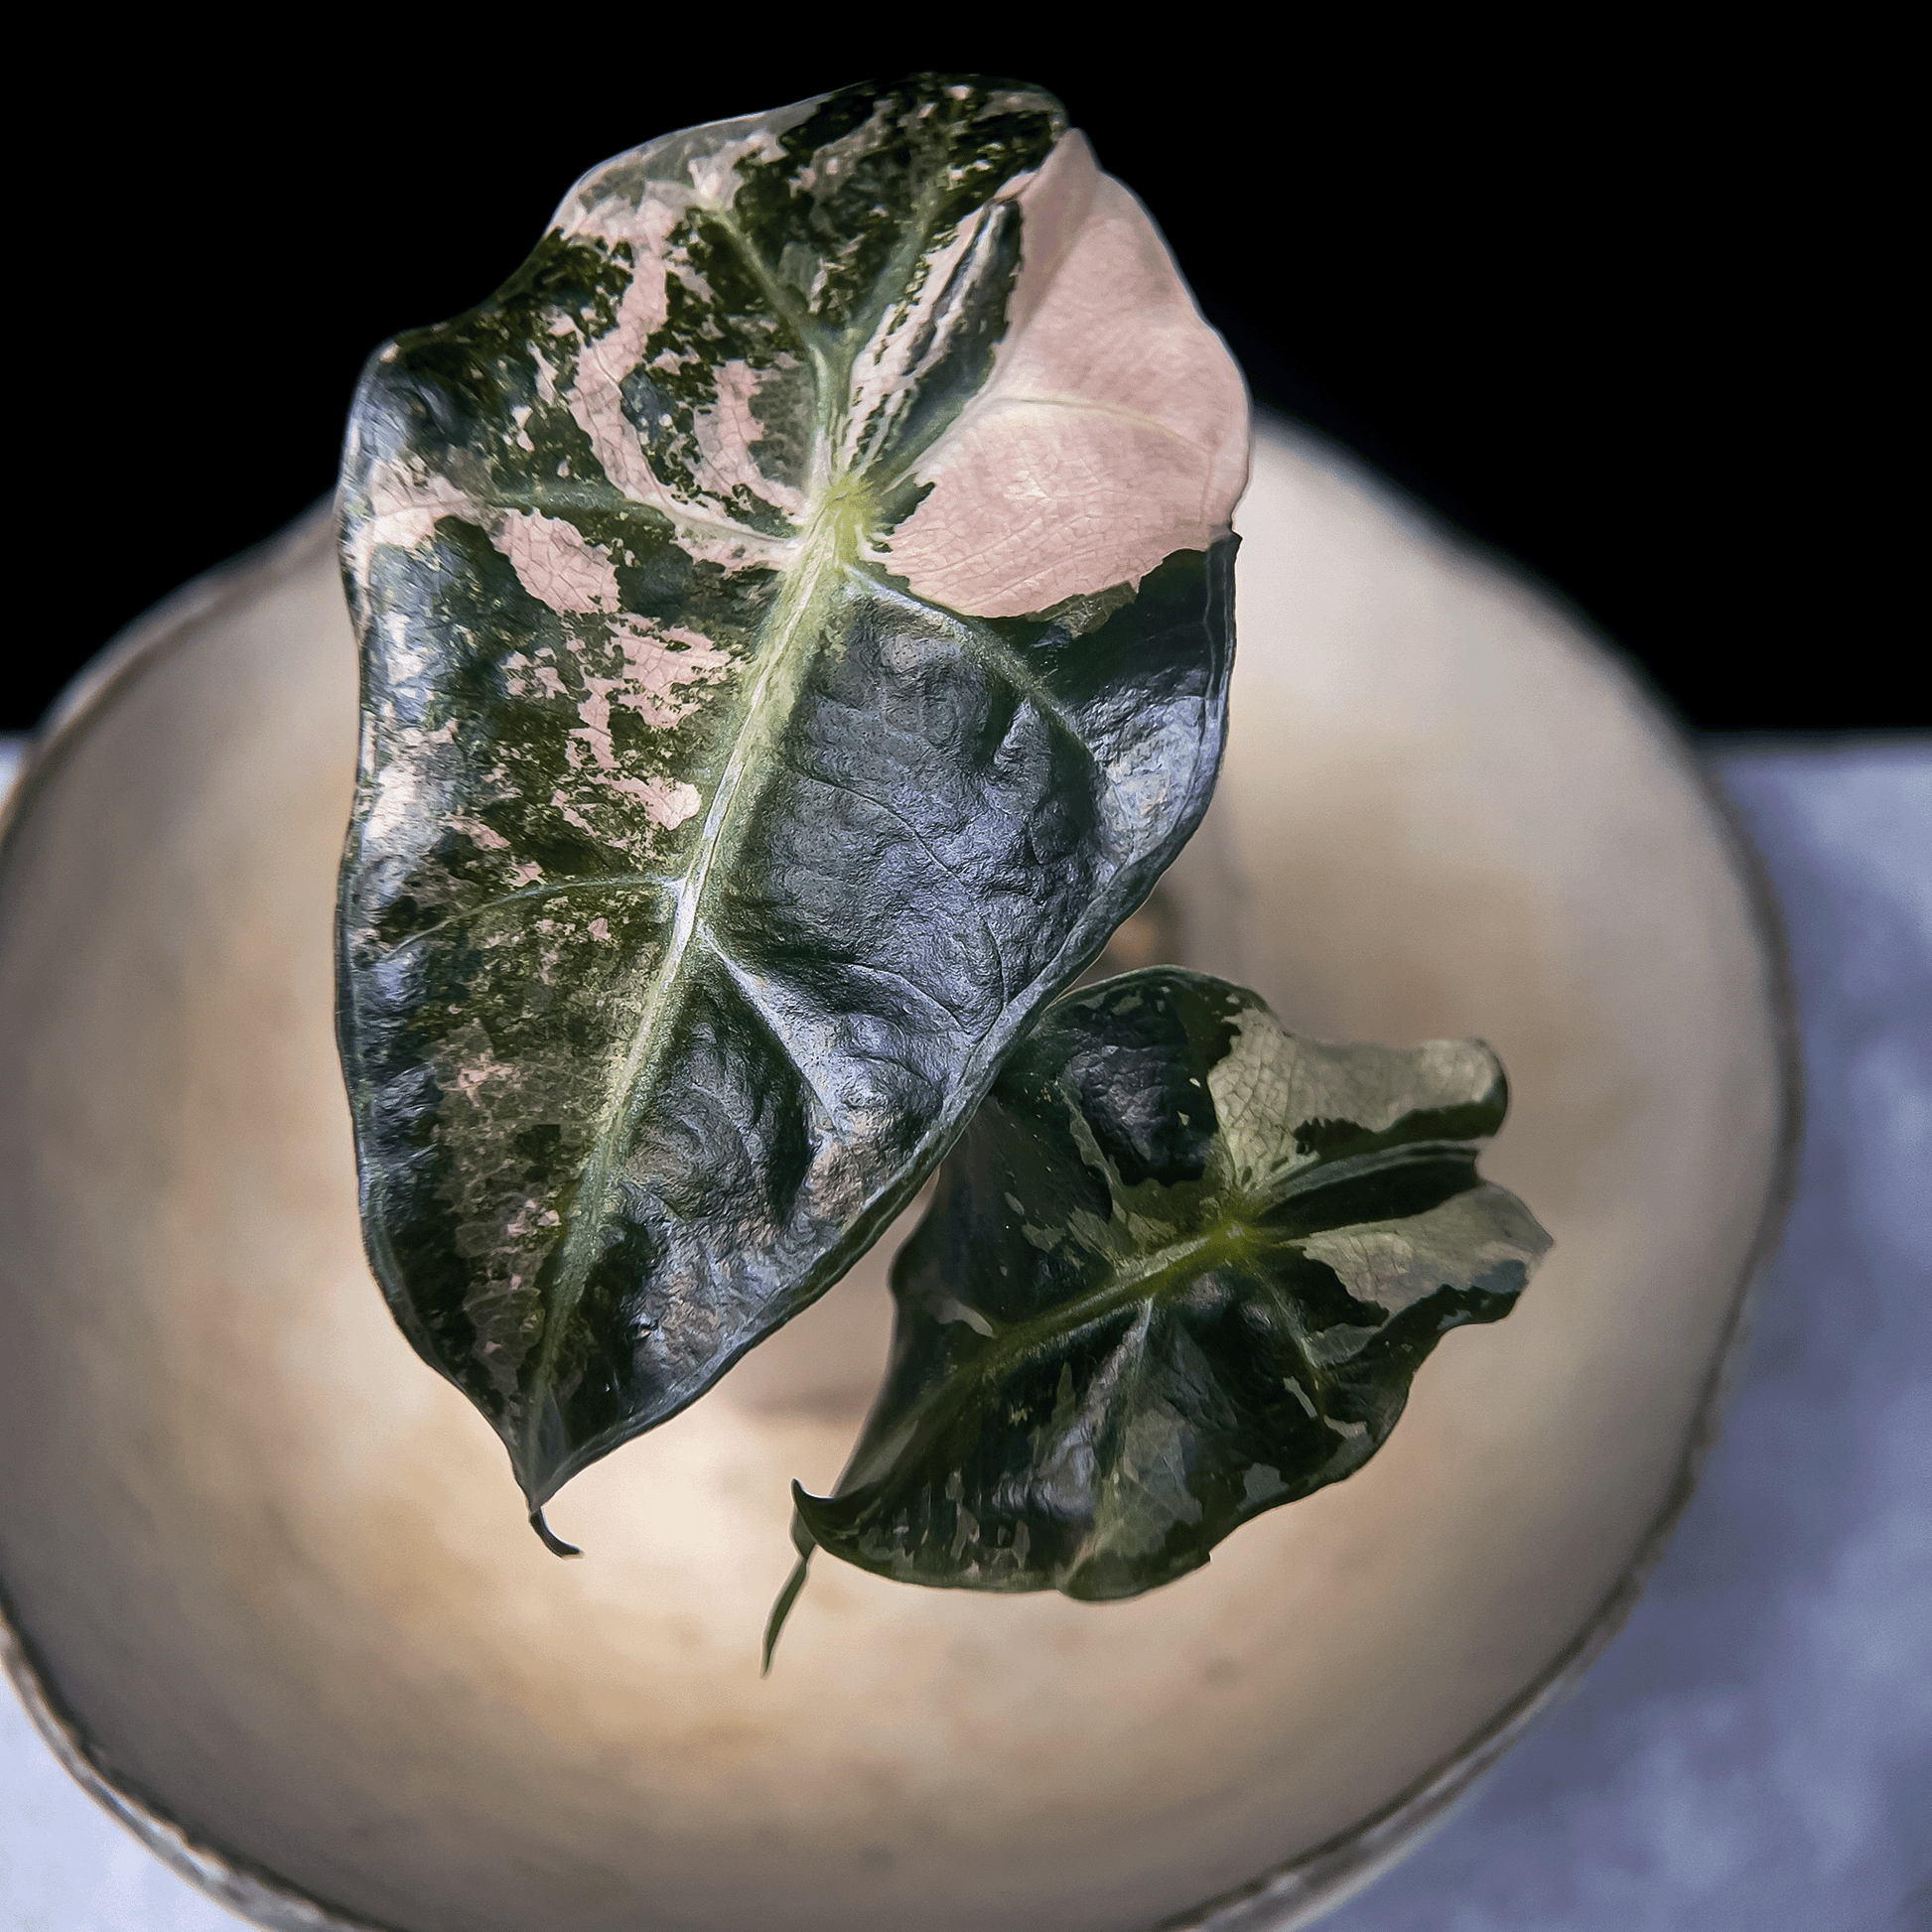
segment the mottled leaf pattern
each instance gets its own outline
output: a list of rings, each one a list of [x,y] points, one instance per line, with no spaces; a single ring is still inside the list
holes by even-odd
[[[1521,1201],[1476,1175],[1477,1147],[1499,1129],[1507,1103],[1502,1067],[1479,1041],[1436,1041],[1412,1050],[1318,1043],[1289,1035],[1255,995],[1180,969],[1153,968],[1103,982],[1054,1004],[1012,1058],[943,1166],[934,1202],[893,1268],[897,1323],[886,1384],[833,1498],[794,1491],[800,1561],[767,1632],[766,1658],[815,1546],[883,1577],[933,1586],[998,1590],[1057,1589],[1086,1600],[1137,1595],[1205,1563],[1213,1546],[1247,1519],[1351,1474],[1387,1440],[1422,1361],[1449,1328],[1505,1316],[1549,1241]]]
[[[1246,474],[1246,397],[1138,204],[1103,176],[1050,97],[1011,84],[923,78],[670,136],[599,168],[575,189],[530,260],[489,303],[451,324],[402,337],[372,360],[353,412],[341,507],[345,575],[364,650],[364,735],[342,892],[340,1024],[373,1267],[408,1335],[495,1424],[533,1508],[583,1465],[694,1399],[740,1354],[832,1283],[909,1197],[1036,1011],[1090,959],[1194,828],[1219,760],[1231,647],[1231,511]]]

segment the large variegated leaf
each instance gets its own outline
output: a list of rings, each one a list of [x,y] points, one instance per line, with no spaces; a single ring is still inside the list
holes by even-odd
[[[1082,968],[1194,828],[1217,769],[1231,650],[1231,511],[1246,475],[1245,392],[1137,202],[1103,176],[1050,97],[1015,85],[923,79],[669,136],[589,175],[517,276],[479,311],[397,341],[373,359],[354,408],[342,502],[345,571],[364,649],[364,749],[343,883],[341,1028],[373,1267],[411,1340],[495,1423],[533,1506],[616,1443],[668,1417],[835,1279],[909,1197],[1039,1007]]]
[[[795,1492],[800,1563],[773,1616],[766,1659],[814,1545],[878,1575],[925,1585],[1011,1591],[1054,1588],[1087,1600],[1135,1595],[1195,1568],[1242,1522],[1356,1471],[1390,1435],[1420,1364],[1449,1328],[1505,1316],[1549,1241],[1518,1198],[1476,1176],[1477,1145],[1497,1131],[1507,1106],[1503,1069],[1479,1041],[1435,1041],[1413,1050],[1317,1043],[1289,1035],[1255,995],[1179,969],[1154,968],[1103,982],[1055,1004],[1013,1057],[941,1170],[934,1203],[894,1266],[898,1324],[885,1387],[832,1499]]]

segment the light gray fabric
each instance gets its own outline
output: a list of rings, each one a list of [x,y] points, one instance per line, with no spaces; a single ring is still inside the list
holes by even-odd
[[[1323,1921],[1323,1932],[1899,1932],[1932,1924],[1932,745],[1855,749],[1728,749],[1721,766],[1771,874],[1787,917],[1804,1031],[1809,1121],[1798,1192],[1782,1249],[1760,1288],[1739,1386],[1700,1489],[1639,1608],[1567,1707],[1548,1716],[1429,1845]]]
[[[1571,1704],[1546,1719],[1430,1843],[1323,1922],[1330,1932],[1892,1932],[1932,1925],[1932,743],[1720,748],[1720,764],[1770,870],[1789,922],[1805,1034],[1810,1131],[1785,1247],[1761,1287],[1739,1388],[1702,1487],[1642,1604]],[[11,1699],[0,1699],[0,1927],[43,1932],[213,1932],[236,1922],[173,1875],[68,1782]]]

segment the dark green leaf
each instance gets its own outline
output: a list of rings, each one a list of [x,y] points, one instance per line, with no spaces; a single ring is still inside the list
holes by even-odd
[[[1013,1591],[1055,1588],[1085,1600],[1132,1596],[1193,1570],[1240,1523],[1356,1471],[1389,1436],[1419,1365],[1449,1328],[1505,1316],[1549,1240],[1519,1200],[1476,1176],[1476,1152],[1504,1119],[1507,1088],[1496,1056],[1478,1041],[1436,1041],[1412,1050],[1318,1043],[1289,1035],[1257,996],[1204,976],[1155,967],[1104,982],[1057,1002],[1011,1059],[941,1171],[933,1204],[893,1268],[898,1321],[885,1387],[832,1499],[794,1490],[801,1560],[816,1546],[878,1575],[930,1586]],[[765,1656],[801,1580],[796,1572],[768,1632]]]
[[[1195,826],[1219,760],[1230,654],[1231,511],[1246,472],[1245,395],[1138,204],[1102,176],[1050,97],[1009,84],[924,79],[673,135],[593,172],[509,285],[458,322],[403,337],[371,361],[352,419],[342,505],[345,573],[364,651],[364,745],[342,893],[341,1030],[373,1268],[413,1343],[490,1417],[533,1506],[618,1442],[668,1417],[837,1278],[910,1196],[1037,1010],[1089,961]]]

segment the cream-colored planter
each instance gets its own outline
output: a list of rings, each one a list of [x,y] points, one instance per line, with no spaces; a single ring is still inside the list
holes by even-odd
[[[571,1483],[550,1518],[588,1557],[560,1564],[531,1537],[496,1438],[407,1347],[365,1273],[332,1027],[331,909],[355,747],[354,654],[321,516],[158,612],[82,687],[17,793],[0,860],[0,1566],[18,1683],[70,1767],[152,1844],[268,1926],[366,1922],[412,1932],[641,1932],[641,1928],[1141,1932],[1161,1921],[1234,1931],[1299,1924],[1393,1856],[1586,1664],[1627,1609],[1696,1471],[1748,1277],[1777,1214],[1795,1112],[1777,950],[1743,853],[1683,746],[1609,661],[1544,599],[1463,552],[1329,453],[1268,431],[1245,507],[1231,746],[1210,820],[1164,888],[1183,959],[1258,987],[1290,1024],[1328,1037],[1486,1036],[1511,1069],[1515,1108],[1486,1170],[1527,1198],[1558,1244],[1513,1315],[1444,1340],[1387,1449],[1355,1478],[1243,1528],[1200,1574],[1126,1604],[918,1591],[820,1562],[767,1682],[757,1675],[760,1624],[788,1566],[788,1480],[832,1481],[884,1359],[889,1246],[691,1410]]]

